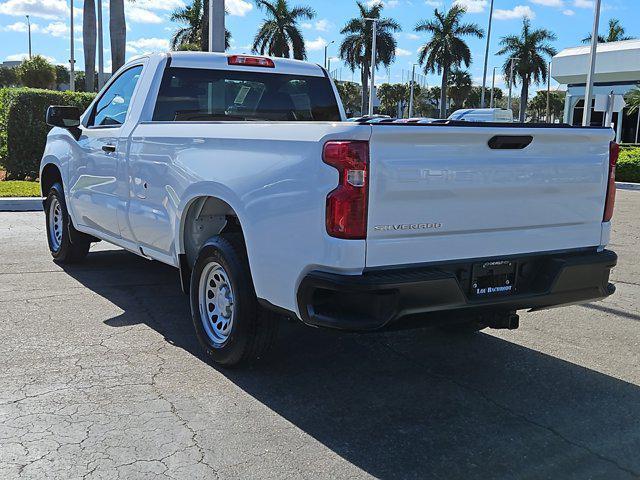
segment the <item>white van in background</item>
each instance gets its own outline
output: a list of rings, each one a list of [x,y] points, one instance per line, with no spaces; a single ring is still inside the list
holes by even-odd
[[[510,110],[498,108],[485,108],[483,109],[462,109],[454,111],[448,118],[448,120],[452,120],[474,122],[488,122],[509,123],[513,123],[513,112]]]

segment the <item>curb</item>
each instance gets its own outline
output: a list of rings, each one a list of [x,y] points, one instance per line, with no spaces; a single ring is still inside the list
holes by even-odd
[[[616,186],[618,189],[625,190],[633,190],[640,191],[640,183],[620,182],[616,182]]]
[[[43,209],[42,198],[38,197],[9,197],[5,198],[0,198],[0,212],[25,212],[42,211]]]

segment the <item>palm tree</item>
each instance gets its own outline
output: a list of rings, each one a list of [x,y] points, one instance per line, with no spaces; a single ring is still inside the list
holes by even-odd
[[[356,83],[350,82],[336,81],[335,83],[345,109],[348,115],[350,115],[357,111],[360,106],[361,98],[361,86]]]
[[[629,108],[628,113],[630,115],[639,110],[640,110],[640,85],[637,85],[636,87],[626,94],[625,99]]]
[[[253,52],[263,55],[266,53],[271,56],[290,58],[293,53],[293,58],[301,60],[306,59],[306,49],[302,34],[297,24],[299,19],[312,19],[315,15],[315,10],[305,6],[290,8],[286,0],[255,0],[258,8],[266,10],[267,16],[255,37],[252,48]]]
[[[427,32],[431,34],[431,38],[421,47],[418,60],[420,65],[423,65],[425,74],[433,73],[442,74],[440,97],[440,118],[446,118],[446,105],[448,78],[452,68],[463,64],[468,68],[471,63],[471,53],[469,47],[462,37],[467,36],[472,36],[483,39],[484,31],[475,23],[460,23],[467,10],[459,5],[455,5],[446,12],[441,12],[436,8],[434,12],[435,19],[419,21],[414,30],[418,32]]]
[[[548,73],[548,61],[546,57],[552,57],[557,53],[555,48],[548,43],[556,39],[556,35],[547,29],[540,29],[532,30],[530,20],[526,17],[523,21],[523,27],[520,35],[509,35],[501,38],[500,43],[502,47],[497,55],[507,55],[503,68],[505,78],[509,78],[512,57],[514,61],[514,84],[519,78],[522,84],[519,118],[520,122],[524,122],[526,117],[526,108],[528,100],[529,87],[532,81],[537,84],[546,81]]]
[[[208,51],[209,47],[209,0],[194,0],[192,6],[177,10],[171,15],[171,20],[189,25],[184,30],[194,30],[198,34],[193,34],[193,38],[196,38],[195,42],[181,42],[174,46],[173,40],[179,31],[176,32],[172,38],[172,48],[185,50],[198,49],[193,48],[193,44],[199,45],[199,51]],[[225,50],[230,47],[231,34],[225,27]],[[201,5],[196,7],[196,2]],[[190,8],[191,12],[187,12]]]
[[[126,38],[126,30],[124,6],[124,0],[110,0],[109,26],[110,34],[111,55],[112,63],[112,72],[114,72],[122,66],[125,60]]]
[[[200,44],[203,15],[203,7],[202,0],[194,0],[192,4],[175,10],[170,17],[170,21],[185,25],[178,28],[174,33],[171,38],[170,44],[172,49],[176,50],[186,45]]]
[[[88,92],[95,92],[95,70],[96,54],[97,26],[95,0],[84,0],[83,11],[83,44],[85,71],[85,90]]]
[[[451,72],[448,81],[448,95],[453,101],[455,107],[462,108],[465,101],[468,97],[472,89],[472,79],[469,71],[455,67]]]
[[[631,40],[635,38],[630,36],[625,35],[626,32],[624,27],[621,24],[620,20],[613,18],[609,20],[608,29],[608,34],[606,37],[602,35],[598,35],[598,43],[608,43],[613,42]],[[591,43],[592,35],[590,34],[582,40],[582,43]]]
[[[400,25],[394,20],[387,18],[380,18],[383,7],[381,2],[374,3],[371,7],[361,1],[357,1],[360,16],[349,20],[341,32],[345,37],[340,46],[340,57],[354,72],[356,68],[360,68],[362,87],[362,114],[368,110],[369,85],[369,75],[371,59],[371,50],[373,33],[372,22],[365,19],[369,18],[378,19],[376,29],[376,55],[374,68],[381,64],[387,67],[394,61],[396,52],[397,43],[393,33],[401,30]]]

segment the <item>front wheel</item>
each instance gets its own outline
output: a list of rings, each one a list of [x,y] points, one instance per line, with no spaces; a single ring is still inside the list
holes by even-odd
[[[212,240],[200,250],[192,272],[190,289],[192,317],[197,337],[206,354],[214,363],[228,367],[254,360],[264,355],[271,347],[275,341],[279,319],[273,313],[263,310],[258,304],[253,285],[244,246],[240,238],[235,236],[220,236]]]
[[[90,244],[90,237],[76,230],[73,226],[67,209],[61,184],[55,183],[51,188],[46,199],[44,207],[46,219],[48,246],[55,261],[64,264],[80,262],[85,258],[89,250]]]

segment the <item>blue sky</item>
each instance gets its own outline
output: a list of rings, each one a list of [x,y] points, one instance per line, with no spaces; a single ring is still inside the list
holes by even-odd
[[[33,52],[44,55],[57,63],[67,62],[69,57],[69,0],[0,0],[0,61],[21,58],[27,51],[27,39],[25,14],[30,13],[33,31]],[[557,34],[555,45],[558,50],[579,44],[591,29],[593,14],[593,0],[495,0],[495,12],[491,46],[491,52],[496,53],[501,36],[519,32],[523,16],[530,17],[534,26],[548,28]],[[489,0],[370,0],[384,3],[384,16],[392,17],[401,24],[403,31],[397,35],[398,55],[389,72],[382,69],[377,72],[378,80],[397,82],[404,80],[417,56],[417,51],[426,38],[413,31],[417,20],[431,18],[434,7],[443,8],[457,2],[467,7],[466,21],[478,23],[486,32],[488,17]],[[170,12],[190,0],[138,0],[134,3],[126,2],[127,26],[127,58],[146,52],[167,50],[169,39],[176,26],[169,21]],[[318,63],[323,63],[325,43],[336,41],[328,47],[330,56],[336,57],[341,36],[339,31],[348,19],[357,14],[355,0],[289,0],[291,5],[309,5],[316,11],[316,18],[302,25],[307,45],[309,60]],[[231,52],[249,53],[252,39],[264,15],[251,0],[225,0],[228,9],[227,26],[233,36]],[[638,12],[638,0],[605,0],[602,15],[603,25],[612,17],[621,19],[629,34],[640,37],[640,16]],[[484,40],[469,39],[474,61],[470,69],[475,83],[481,83],[484,51]],[[82,46],[81,41],[82,1],[76,0],[76,59],[82,69]],[[339,73],[343,79],[351,79],[351,71],[334,58],[331,69]],[[489,60],[489,68],[501,65],[504,59],[491,54]],[[105,26],[108,25],[108,0],[103,0]],[[430,85],[438,84],[438,78],[431,75],[423,79]],[[105,28],[105,47],[109,47],[108,28]],[[110,54],[107,50],[104,60],[108,68]]]

